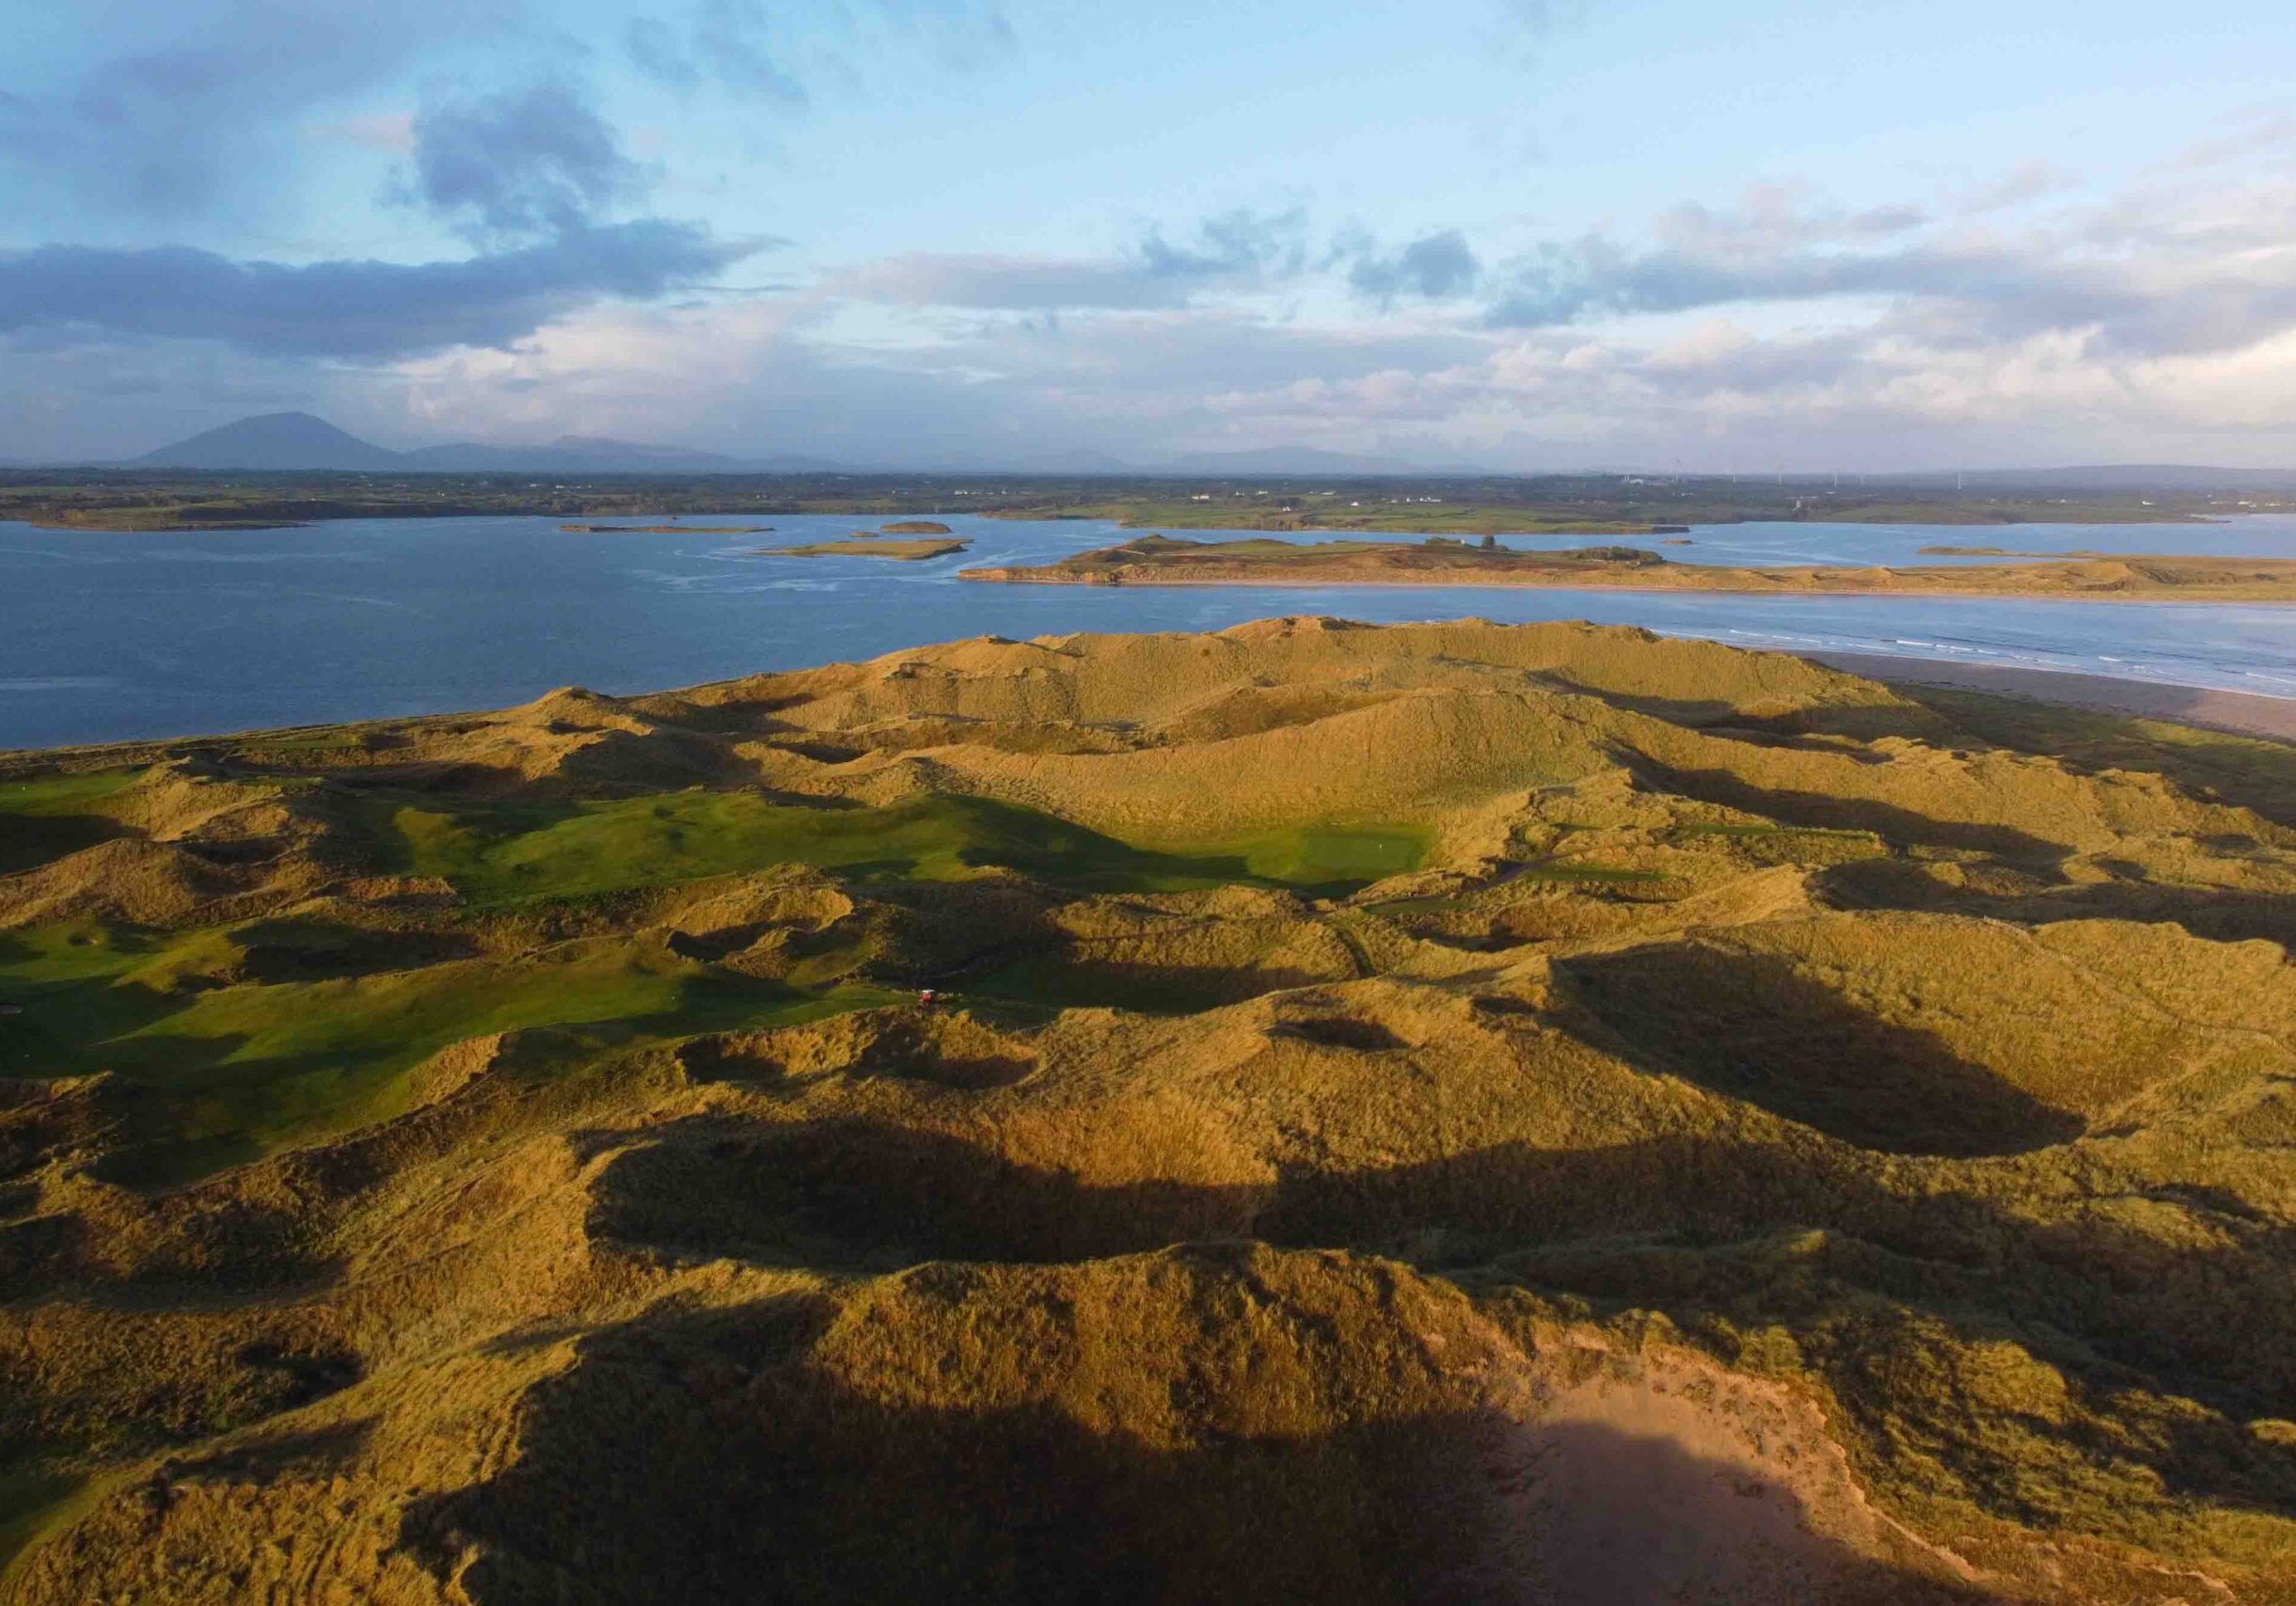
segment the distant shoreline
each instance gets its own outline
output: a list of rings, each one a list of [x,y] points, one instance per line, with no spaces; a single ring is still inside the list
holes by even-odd
[[[1577,591],[1686,596],[1734,596],[1766,597],[1990,598],[2034,601],[2277,607],[2296,607],[2296,596],[2194,587],[2194,595],[2131,594],[2113,591],[1971,586],[1866,586],[1829,582],[1766,585],[1695,580],[1669,585],[1607,578],[1598,570],[1533,578],[1523,575],[1475,577],[1469,569],[1371,574],[1356,571],[1318,576],[1258,572],[1190,577],[1172,571],[1114,575],[1043,566],[959,570],[957,579],[979,583],[1157,588],[1405,589],[1452,587],[1464,589]],[[1833,570],[1799,567],[1782,572],[1823,575]],[[1979,571],[1937,565],[1940,573],[1967,575]],[[1837,565],[1842,574],[1861,572],[1850,565]]]
[[[2296,698],[2170,684],[2080,672],[1994,664],[1950,662],[1908,656],[1823,650],[1795,655],[1877,681],[1970,691],[2173,723],[2296,744]]]

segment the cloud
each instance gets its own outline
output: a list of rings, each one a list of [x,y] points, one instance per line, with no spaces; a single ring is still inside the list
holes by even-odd
[[[1318,377],[1338,384],[1382,373],[1417,372],[1477,361],[1489,343],[1476,336],[1338,332],[1218,310],[1156,310],[1079,314],[1053,340],[1005,319],[969,321],[956,337],[931,345],[853,348],[826,338],[823,310],[792,297],[704,305],[597,307],[505,352],[459,350],[404,366],[437,421],[413,434],[498,434],[509,424],[626,436],[639,431],[745,452],[761,440],[863,464],[942,458],[984,467],[1063,446],[1088,446],[1136,460],[1178,446],[1253,445],[1254,417],[1227,414],[1217,400],[1227,388],[1259,390]]]
[[[1293,277],[1304,271],[1307,261],[1306,216],[1304,206],[1278,213],[1264,213],[1243,207],[1208,218],[1198,226],[1194,242],[1181,246],[1167,243],[1160,229],[1151,228],[1137,246],[1137,257],[1149,274],[1157,278],[1244,280]]]
[[[992,462],[1013,441],[1099,449],[1125,456],[1280,441],[1506,461],[1683,460],[1892,467],[1947,457],[1994,461],[2074,451],[2267,455],[2296,392],[2296,184],[2167,199],[2154,194],[2003,222],[1908,205],[1841,206],[1795,186],[1758,186],[1723,204],[1677,205],[1653,218],[1641,236],[1590,234],[1490,267],[1450,230],[1385,249],[1355,240],[1317,254],[1297,213],[1224,215],[1189,231],[1150,230],[1132,250],[1077,259],[913,252],[831,276],[766,326],[758,307],[596,308],[498,355],[463,349],[425,365],[435,397],[468,382],[458,407],[551,408],[578,390],[587,427],[629,433],[628,414],[688,419],[719,445],[738,430],[851,460],[880,460],[893,436],[915,455]],[[1254,310],[1265,289],[1313,273],[1332,275],[1373,300],[1481,292],[1520,314],[1401,330]],[[853,300],[894,309],[1040,315],[912,319],[904,342],[836,343],[836,308]]]
[[[2020,164],[2004,174],[1966,193],[1960,199],[1960,210],[1971,215],[2016,208],[2038,199],[2074,189],[2080,182],[2077,173],[2037,157]]]
[[[577,232],[599,213],[642,197],[651,184],[647,171],[625,156],[612,129],[566,84],[552,82],[480,95],[461,95],[425,105],[413,119],[413,177],[407,194],[481,240],[495,241]]]
[[[1884,239],[1920,229],[1930,217],[1922,208],[1897,202],[1852,211],[1816,198],[1797,184],[1758,183],[1747,186],[1733,205],[1717,208],[1694,201],[1681,202],[1659,215],[1653,225],[1657,240],[1670,247],[1705,257],[1740,260],[1764,257],[1793,247]]]
[[[334,140],[405,157],[414,155],[417,149],[414,113],[403,112],[344,118],[308,125],[308,132],[315,137]]]
[[[1367,255],[1354,263],[1348,280],[1357,294],[1385,307],[1406,295],[1440,300],[1464,294],[1475,287],[1482,266],[1459,230],[1431,233],[1387,255]]]
[[[129,250],[56,245],[0,253],[0,333],[63,338],[123,337],[221,342],[252,353],[374,362],[456,346],[504,346],[605,297],[651,298],[705,281],[759,247],[716,242],[696,227],[651,220],[610,226],[571,228],[544,243],[463,260],[416,264],[340,260],[303,265],[238,261],[179,246]]]
[[[1496,8],[1503,21],[1512,26],[1539,33],[1552,32],[1560,28],[1577,25],[1585,21],[1589,7],[1588,0],[1496,0]]]
[[[2172,170],[2191,172],[2238,162],[2256,155],[2296,155],[2296,113],[2258,108],[2235,119],[2234,125],[2223,133],[2191,143],[2173,156],[2167,165]]]
[[[83,217],[93,210],[167,218],[197,216],[229,192],[261,195],[279,160],[275,128],[309,122],[316,109],[390,79],[418,62],[472,40],[501,37],[515,28],[521,0],[399,0],[378,7],[319,5],[307,0],[115,0],[74,35],[83,54],[75,60],[42,63],[39,87],[19,80],[0,105],[0,165],[16,167],[25,187],[55,187]]]
[[[2296,185],[2256,186],[2241,191],[2235,205],[2222,195],[2176,202],[2161,197],[2143,198],[2066,222],[2053,221],[2017,231],[1953,232],[1908,218],[1753,209],[1721,216],[1686,206],[1661,216],[1655,244],[1638,248],[1601,233],[1547,245],[1508,265],[1484,321],[1494,329],[1555,327],[1615,317],[1679,313],[1745,303],[1792,305],[1861,298],[1890,303],[1892,321],[1934,344],[2013,342],[2050,332],[2080,332],[2101,350],[2139,357],[2233,349],[2267,339],[2296,323],[2296,256],[2284,244],[2296,218]]]
[[[1591,8],[1590,0],[1488,0],[1493,45],[1499,54],[1528,67],[1536,65],[1544,45],[1584,25]]]
[[[1168,242],[1161,229],[1150,228],[1129,254],[1099,258],[1060,258],[979,253],[907,252],[832,276],[821,288],[831,295],[886,305],[1024,312],[1079,310],[1131,310],[1180,308],[1206,292],[1246,290],[1297,277],[1308,267],[1306,212],[1297,208],[1274,214],[1239,209],[1205,220],[1182,245]]]
[[[1119,260],[1061,259],[995,255],[911,252],[882,260],[835,277],[824,287],[832,294],[881,304],[1007,311],[1178,307],[1188,298],[1187,285]]]
[[[637,69],[665,87],[689,92],[708,82],[733,94],[800,104],[807,98],[797,75],[782,64],[772,50],[768,14],[759,0],[699,0],[677,24],[652,15],[632,18],[625,26],[623,42],[625,54]]]
[[[709,86],[733,96],[798,105],[807,100],[806,79],[825,66],[836,65],[844,77],[855,77],[847,56],[872,48],[866,35],[872,25],[924,38],[949,65],[964,69],[1014,47],[1016,36],[999,9],[979,0],[859,0],[851,6],[814,8],[803,30],[778,29],[762,0],[694,0],[677,12],[640,14],[625,23],[620,40],[624,55],[640,72],[665,87],[687,94]]]

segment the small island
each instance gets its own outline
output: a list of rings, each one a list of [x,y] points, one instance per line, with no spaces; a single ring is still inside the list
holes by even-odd
[[[897,540],[848,538],[791,547],[757,549],[751,555],[796,557],[837,556],[863,556],[908,562],[925,561],[968,550],[971,542],[961,539],[931,539]]]
[[[587,523],[564,523],[560,526],[561,533],[684,533],[705,534],[749,534],[772,533],[772,526],[691,526],[673,524],[628,525]]]
[[[1600,546],[1553,550],[1524,550],[1438,536],[1416,543],[1343,540],[1300,544],[1259,537],[1213,543],[1151,535],[1037,566],[970,569],[959,579],[1004,583],[1135,585],[1475,585],[1783,594],[1922,595],[1940,593],[2127,600],[2296,603],[2296,560],[2169,555],[2060,556],[2038,562],[1963,566],[1733,567],[1678,563],[1642,548]]]
[[[952,533],[950,526],[933,520],[916,519],[892,522],[883,525],[879,533],[882,534],[939,535],[948,535]]]

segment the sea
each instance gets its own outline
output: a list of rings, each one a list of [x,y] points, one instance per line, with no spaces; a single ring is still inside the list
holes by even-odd
[[[1461,587],[1121,588],[985,584],[957,580],[962,567],[1041,564],[1137,534],[1102,520],[1014,521],[938,515],[972,549],[928,562],[759,556],[758,548],[838,537],[873,526],[849,515],[604,521],[679,524],[674,533],[568,533],[552,517],[342,520],[293,529],[200,533],[63,533],[0,521],[0,749],[169,737],[508,706],[566,684],[621,695],[877,654],[966,636],[1212,629],[1268,615],[1315,613],[1369,621],[1583,619],[1789,652],[1849,651],[2074,672],[2296,699],[2296,608],[1973,597],[1780,596]],[[1924,545],[1986,546],[2023,552],[2221,553],[2296,558],[2296,516],[2262,515],[2203,524],[1944,527],[1791,522],[1692,527],[1686,547],[1653,537],[1501,537],[1512,548],[1653,545],[1675,562],[1732,564],[1892,564],[1992,561],[1922,555]],[[756,524],[771,533],[730,534],[692,527]]]

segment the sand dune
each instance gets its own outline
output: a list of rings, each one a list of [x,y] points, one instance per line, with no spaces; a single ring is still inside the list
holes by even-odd
[[[2296,757],[2283,745],[1591,626],[1363,626],[1301,617],[1201,635],[982,640],[628,699],[567,689],[509,711],[8,758],[0,783],[0,1599],[772,1600],[2176,1601],[2289,1598],[2296,1590]]]

